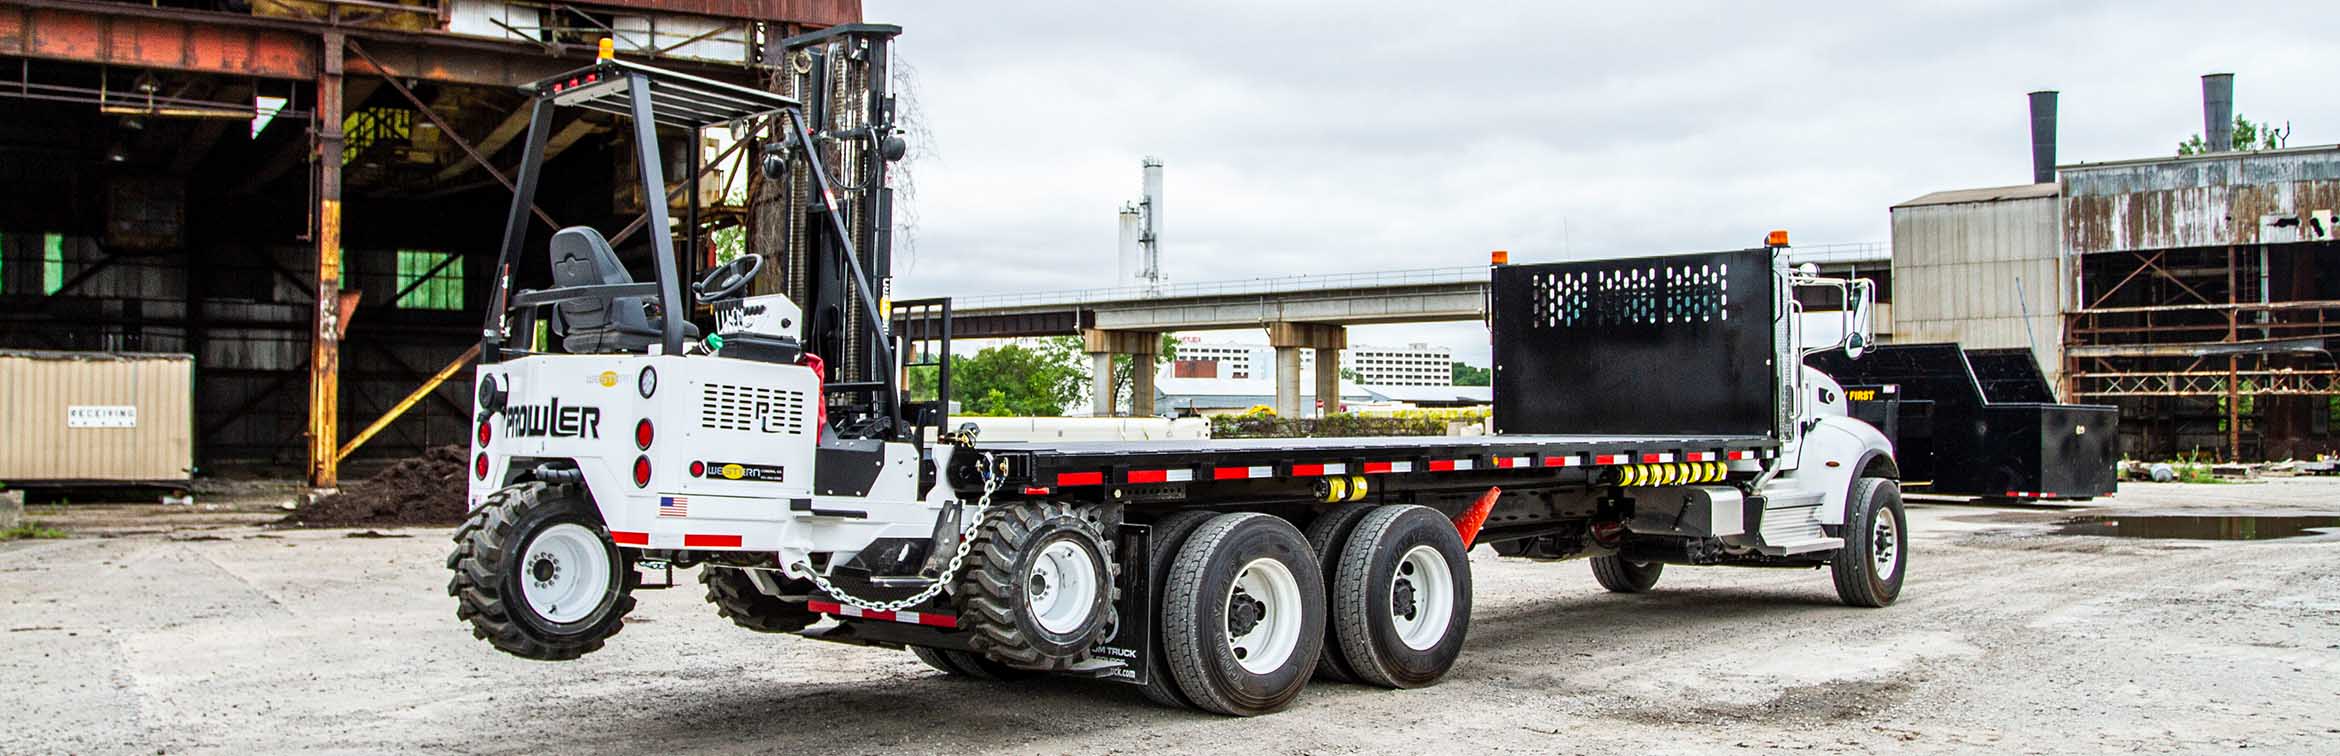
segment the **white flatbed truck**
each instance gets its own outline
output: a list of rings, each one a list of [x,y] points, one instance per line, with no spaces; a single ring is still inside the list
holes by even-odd
[[[1597,581],[1614,592],[1650,591],[1667,564],[1827,568],[1845,604],[1887,606],[1906,576],[1908,543],[1890,446],[1876,430],[1847,415],[1841,389],[1802,359],[1818,351],[1863,349],[1871,300],[1867,282],[1824,279],[1785,263],[1784,241],[1735,252],[1492,267],[1490,320],[1495,354],[1495,436],[994,444],[949,424],[940,402],[905,402],[902,380],[846,382],[814,352],[805,314],[823,306],[862,313],[858,342],[899,377],[915,353],[948,353],[948,307],[917,321],[885,298],[841,219],[828,228],[846,285],[841,301],[797,303],[782,295],[740,296],[763,261],[745,255],[688,288],[716,312],[709,339],[673,313],[687,313],[671,240],[653,233],[653,281],[637,283],[597,231],[573,226],[552,236],[547,288],[513,287],[552,110],[585,106],[634,119],[641,176],[663,177],[651,123],[744,125],[777,145],[766,171],[808,170],[831,208],[839,201],[796,100],[607,58],[525,89],[535,108],[483,338],[470,495],[474,506],[449,559],[459,617],[498,650],[533,659],[570,660],[598,649],[625,624],[642,565],[695,566],[717,611],[750,630],[909,650],[941,671],[996,680],[1056,673],[1127,681],[1156,701],[1237,716],[1283,709],[1317,676],[1403,689],[1437,683],[1462,651],[1472,612],[1470,547],[1538,561],[1587,557]],[[1847,302],[1843,341],[1802,344],[1795,288],[1831,287]],[[650,228],[667,228],[664,208],[652,202]]]

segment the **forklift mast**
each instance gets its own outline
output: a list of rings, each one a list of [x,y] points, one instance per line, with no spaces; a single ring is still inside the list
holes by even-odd
[[[891,289],[893,187],[890,164],[907,152],[897,122],[896,99],[890,88],[890,54],[899,26],[851,23],[772,42],[773,90],[801,102],[811,144],[801,144],[793,132],[764,145],[763,180],[751,193],[752,249],[773,262],[753,291],[785,294],[803,308],[805,351],[823,358],[829,418],[840,437],[893,439],[905,434],[894,318]],[[807,158],[817,155],[828,174],[822,176]]]

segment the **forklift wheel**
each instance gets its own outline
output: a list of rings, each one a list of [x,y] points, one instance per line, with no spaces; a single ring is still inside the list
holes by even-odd
[[[957,593],[961,620],[973,633],[969,644],[980,653],[1013,666],[1042,670],[1064,668],[1086,655],[1090,647],[1111,633],[1114,628],[1117,568],[1111,546],[1083,508],[1056,502],[1034,502],[992,507],[978,527]]]
[[[455,573],[447,591],[459,599],[458,617],[473,624],[473,635],[510,654],[537,660],[570,660],[601,648],[605,640],[621,631],[624,617],[636,604],[630,593],[640,580],[629,555],[609,540],[595,510],[572,486],[527,482],[496,491],[469,516],[453,537],[457,545],[447,564]]]
[[[711,565],[701,568],[700,580],[707,588],[706,600],[716,605],[719,614],[741,627],[765,633],[786,633],[801,630],[820,620],[822,615],[812,611],[801,601],[792,602],[760,591],[745,570],[719,567]],[[775,575],[776,580],[789,580],[785,577]]]

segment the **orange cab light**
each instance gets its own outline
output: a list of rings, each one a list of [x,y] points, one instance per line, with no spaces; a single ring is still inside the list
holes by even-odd
[[[605,36],[598,41],[597,59],[602,60],[609,60],[614,58],[614,39]]]
[[[1766,237],[1766,246],[1784,247],[1789,245],[1789,238],[1787,230],[1771,230]]]
[[[1504,265],[1508,264],[1508,250],[1493,250],[1490,256],[1492,265]]]

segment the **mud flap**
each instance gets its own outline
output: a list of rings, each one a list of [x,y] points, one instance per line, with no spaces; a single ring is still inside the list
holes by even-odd
[[[1150,549],[1150,526],[1137,523],[1123,523],[1118,545],[1120,562],[1118,622],[1112,634],[1090,648],[1091,660],[1116,666],[1099,666],[1090,673],[1097,678],[1136,685],[1148,684],[1149,655],[1152,647],[1154,602],[1149,578],[1151,571],[1145,561]]]

